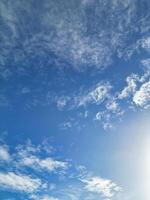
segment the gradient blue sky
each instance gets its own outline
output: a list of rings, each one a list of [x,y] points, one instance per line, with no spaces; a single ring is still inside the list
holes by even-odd
[[[5,200],[131,200],[150,200],[150,160],[149,156],[150,148],[150,109],[150,15],[150,1],[145,0],[45,0],[0,0],[0,199]]]

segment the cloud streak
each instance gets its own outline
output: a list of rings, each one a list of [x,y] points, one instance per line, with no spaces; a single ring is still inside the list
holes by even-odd
[[[120,187],[110,180],[109,179],[105,179],[98,177],[91,177],[91,178],[83,180],[81,181],[86,184],[85,189],[90,192],[98,193],[99,194],[103,197],[110,199],[117,193],[121,191],[121,187]]]
[[[40,187],[42,186],[42,184],[40,180],[41,179],[36,179],[32,178],[29,176],[21,174],[17,174],[13,172],[5,173],[0,172],[0,186],[3,188],[7,188],[11,190],[16,190],[21,192],[30,193],[34,192],[35,191]]]
[[[9,151],[8,150],[7,146],[0,146],[0,160],[5,161],[9,161],[10,159]]]

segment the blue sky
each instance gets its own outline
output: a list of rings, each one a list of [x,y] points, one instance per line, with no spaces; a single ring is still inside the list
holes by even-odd
[[[149,188],[150,182],[150,160],[149,156],[150,148],[149,122],[150,114],[150,20],[150,2],[146,0],[54,0],[18,0],[14,1],[8,0],[0,0],[0,126],[0,199],[9,200],[131,200],[149,200],[150,196]]]

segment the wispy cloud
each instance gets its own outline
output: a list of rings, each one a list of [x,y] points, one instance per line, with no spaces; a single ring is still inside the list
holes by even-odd
[[[52,159],[53,158],[48,157],[44,159],[40,159],[39,157],[32,155],[23,155],[20,160],[20,162],[19,160],[21,166],[31,167],[32,168],[36,170],[46,170],[51,172],[56,170],[59,169],[66,169],[67,167],[67,162],[64,162]]]
[[[6,188],[7,190],[7,188],[11,190],[17,190],[22,192],[31,193],[35,191],[40,187],[42,187],[42,185],[41,180],[36,178],[37,179],[32,178],[29,176],[21,174],[17,174],[13,172],[4,173],[0,172],[0,186],[5,189]]]
[[[0,160],[9,161],[10,159],[9,150],[8,152],[8,147],[6,146],[0,146]]]
[[[88,91],[85,95],[77,97],[78,101],[78,105],[79,107],[82,106],[87,106],[85,105],[93,103],[98,104],[99,104],[103,102],[109,95],[110,89],[111,89],[111,85],[107,82],[105,83],[98,83],[95,87],[90,89],[90,91]]]
[[[17,166],[20,167],[29,167],[35,170],[39,170],[42,171],[47,170],[45,171],[53,172],[59,170],[63,170],[67,169],[68,165],[68,163],[64,161],[59,161],[49,156],[45,156],[41,158],[40,154],[45,152],[46,155],[48,153],[46,152],[45,151],[45,147],[43,150],[43,147],[39,145],[39,146],[36,147],[29,142],[27,142],[26,145],[21,145],[16,148],[20,151],[14,155],[16,159],[15,161],[17,161]],[[50,154],[49,152],[48,154]]]
[[[64,107],[68,107],[71,109],[82,107],[85,107],[91,104],[95,104],[98,105],[104,102],[107,97],[109,97],[110,92],[112,87],[108,81],[100,81],[100,82],[83,91],[83,90],[77,93],[79,94],[73,93],[69,96],[65,96],[57,97],[56,100],[57,107],[63,109]],[[79,89],[80,91],[80,88]]]
[[[1,46],[3,47],[3,51],[1,55],[1,63],[5,66],[6,65],[8,56],[12,53],[10,59],[16,63],[24,63],[23,70],[17,71],[20,73],[27,70],[24,66],[33,59],[38,60],[39,58],[47,58],[47,64],[50,64],[54,59],[56,64],[65,60],[77,69],[81,71],[88,67],[104,68],[106,66],[110,65],[113,61],[113,55],[125,49],[128,51],[127,47],[129,46],[127,39],[132,37],[132,35],[137,33],[137,30],[143,33],[148,32],[149,28],[147,23],[148,13],[145,9],[145,15],[140,17],[140,21],[136,14],[139,8],[135,0],[131,2],[127,0],[125,2],[114,0],[110,2],[94,1],[78,1],[74,2],[72,0],[68,2],[66,0],[63,7],[57,2],[45,1],[39,3],[33,13],[33,9],[34,1],[30,2],[23,1],[23,3],[15,2],[15,4],[2,2],[0,3],[1,21],[3,25],[1,29],[2,41]],[[149,38],[143,39],[143,48],[149,48]],[[21,41],[20,49],[15,50],[18,40]],[[44,66],[45,59],[41,59],[40,62],[40,67]],[[28,16],[30,19],[30,23],[25,23]],[[24,32],[23,36],[20,32],[20,27]],[[22,10],[24,10],[24,15],[20,15]],[[8,72],[13,74],[13,72],[10,68]],[[148,7],[147,1],[144,1],[145,5]],[[50,54],[55,56],[47,57]],[[39,17],[34,18],[34,14]],[[22,24],[20,21],[20,16],[22,19]],[[132,42],[137,44],[137,40]],[[29,29],[30,33],[26,34]],[[136,20],[136,24],[132,25]]]
[[[150,52],[150,37],[147,37],[143,39],[142,42],[142,47],[149,52]]]
[[[35,195],[31,195],[30,198],[35,200],[39,199],[42,200],[58,200],[60,199],[47,195],[42,195],[44,196],[40,195],[42,196]]]
[[[132,75],[126,78],[127,85],[121,92],[118,96],[119,99],[122,99],[130,97],[130,95],[133,95],[136,90],[137,86],[137,82],[139,79],[139,78],[136,74],[132,74]]]
[[[85,189],[89,191],[90,192],[98,193],[99,194],[103,197],[109,199],[110,199],[119,192],[121,191],[121,187],[120,187],[115,183],[112,181],[108,179],[104,179],[99,177],[93,177],[89,178],[81,181],[84,183],[85,183]]]

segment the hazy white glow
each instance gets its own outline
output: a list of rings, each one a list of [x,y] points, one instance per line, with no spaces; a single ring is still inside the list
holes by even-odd
[[[120,155],[120,162],[119,166],[121,173],[121,178],[124,182],[126,189],[126,194],[130,194],[129,196],[129,200],[135,199],[138,200],[150,200],[150,122],[149,113],[148,115],[142,116],[142,115],[138,118],[133,121],[129,122],[132,124],[127,124],[127,127],[124,133],[125,137],[123,142],[121,142]]]
[[[150,198],[150,136],[149,132],[150,128],[150,124],[149,126],[146,121],[143,121],[141,125],[141,129],[139,126],[139,132],[137,128],[137,135],[138,135],[136,143],[134,147],[135,149],[136,147],[137,155],[137,159],[135,163],[135,168],[137,168],[137,179],[134,180],[137,180],[137,189],[139,192],[140,197],[145,200],[149,200]]]
[[[141,162],[141,171],[143,172],[142,189],[145,194],[145,198],[146,200],[150,199],[150,136],[148,136],[144,139],[143,148],[143,162]]]

